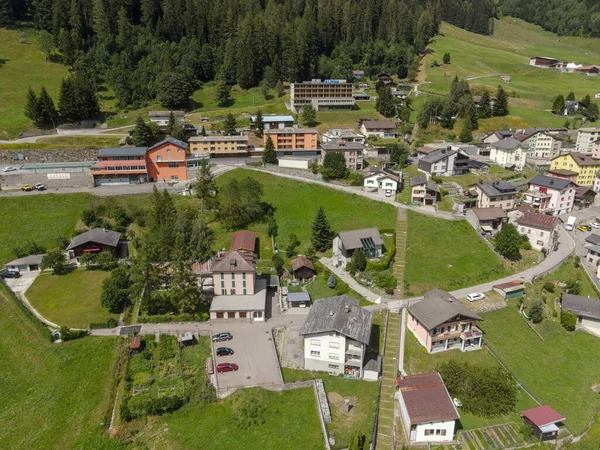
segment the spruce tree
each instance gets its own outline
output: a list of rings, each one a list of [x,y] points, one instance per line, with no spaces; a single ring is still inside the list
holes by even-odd
[[[590,106],[591,102],[591,98],[589,94],[587,94],[587,95],[583,97],[580,103],[586,108],[587,108]]]
[[[378,97],[376,100],[376,110],[386,117],[394,117],[396,114],[396,106],[390,88],[385,87],[378,91]]]
[[[285,90],[282,82],[278,80],[275,86],[275,89],[279,98],[283,97],[285,94]]]
[[[330,248],[332,245],[334,234],[332,230],[322,207],[320,207],[312,225],[311,244],[316,251],[323,252]]]
[[[505,116],[509,114],[509,105],[508,107],[509,100],[507,92],[501,87],[503,86],[498,86],[497,97],[494,105],[493,112],[493,116]]]
[[[258,137],[263,137],[264,131],[264,122],[263,117],[262,110],[258,109],[255,120],[255,135]]]
[[[471,118],[467,117],[463,119],[463,124],[460,135],[459,136],[459,141],[464,143],[468,143],[472,141],[473,140],[472,131]]]
[[[231,86],[228,85],[225,80],[220,80],[217,84],[216,95],[216,99],[219,106],[227,106],[230,101]]]
[[[203,124],[201,131],[201,136],[205,136],[207,135],[206,130],[204,125]]]
[[[71,77],[67,77],[62,80],[60,89],[59,98],[58,108],[61,116],[67,119],[74,119],[76,108],[75,88]]]
[[[482,94],[479,106],[479,117],[484,118],[488,118],[492,117],[492,112],[490,96],[488,91],[487,90]]]
[[[444,64],[449,64],[451,60],[451,57],[449,52],[446,52],[443,56],[443,60]]]
[[[24,112],[25,116],[37,124],[39,121],[39,115],[38,98],[33,90],[30,85],[28,90]]]
[[[227,136],[231,136],[237,134],[236,127],[237,124],[235,116],[233,114],[229,113],[226,118],[225,122],[224,123],[223,134]]]
[[[178,234],[175,239],[175,245],[173,253],[173,257],[170,294],[171,292],[173,302],[180,313],[190,313],[195,311],[200,302],[200,297],[201,293],[191,268],[191,262],[188,253],[188,249],[184,242],[182,236]]]
[[[174,128],[176,125],[175,117],[173,111],[170,111],[169,116],[167,127],[166,132],[167,130],[167,134],[172,136],[172,135]]]
[[[566,98],[566,101],[575,101],[575,97],[574,92],[569,92],[569,93]]]
[[[204,262],[208,261],[211,257],[213,253],[212,248],[215,239],[213,230],[208,225],[202,216],[194,227],[192,232],[191,249],[192,258],[197,261]]]
[[[207,160],[203,159],[200,165],[197,176],[197,183],[193,186],[197,196],[201,201],[201,212],[210,211],[218,209],[217,186],[214,176],[211,171],[210,166]]]
[[[144,119],[140,116],[138,116],[131,138],[135,146],[140,147],[145,147],[150,145],[152,141],[152,133],[150,127],[145,123]]]
[[[264,152],[262,158],[263,164],[277,164],[278,162],[277,156],[271,136],[268,136],[267,139]]]
[[[553,113],[557,115],[563,115],[566,106],[565,104],[565,100],[562,94],[559,94],[555,99],[553,103],[552,110]]]
[[[40,94],[38,101],[39,122],[48,124],[51,123],[57,114],[56,109],[54,103],[52,99],[49,95],[45,87],[42,86]]]
[[[302,121],[303,125],[309,127],[313,127],[317,125],[316,114],[316,112],[312,104],[309,104],[303,108],[302,113]]]

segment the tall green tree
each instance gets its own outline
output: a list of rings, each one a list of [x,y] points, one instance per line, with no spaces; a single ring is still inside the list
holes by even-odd
[[[238,133],[237,132],[236,128],[237,124],[235,116],[231,113],[229,113],[226,117],[224,124],[223,130],[223,134],[226,136],[236,135]]]
[[[263,164],[277,164],[278,162],[277,156],[271,136],[268,135],[263,154],[262,159]]]
[[[144,147],[149,146],[152,142],[153,138],[151,128],[147,125],[142,116],[138,116],[133,131],[131,138],[135,146],[140,147]]]
[[[28,90],[24,112],[25,116],[34,122],[39,123],[40,114],[39,113],[38,98],[34,90],[30,86]]]
[[[323,252],[332,247],[334,233],[322,207],[320,207],[312,224],[311,231],[311,240],[312,246],[316,251]]]
[[[286,247],[286,253],[289,258],[293,257],[296,255],[296,251],[297,247],[301,244],[298,238],[295,233],[291,233],[288,237],[288,239]]]
[[[390,155],[390,161],[397,165],[398,169],[404,168],[408,155],[408,150],[403,143],[394,143],[391,148]]]
[[[463,122],[461,130],[459,137],[460,142],[467,143],[471,142],[473,140],[472,131],[471,121],[470,117],[463,118]]]
[[[40,49],[46,56],[46,60],[49,61],[51,56],[51,54],[55,47],[53,36],[49,32],[45,30],[41,30],[38,35],[38,42]]]
[[[491,101],[489,91],[485,90],[481,97],[479,105],[479,117],[484,119],[492,117],[492,112]]]
[[[201,201],[201,212],[212,211],[218,209],[218,189],[216,181],[207,160],[203,159],[200,165],[197,176],[197,183],[193,186],[197,196]]]
[[[302,120],[302,124],[305,126],[309,127],[313,127],[317,125],[316,114],[316,112],[314,108],[311,104],[307,104],[302,110],[302,115],[301,113]]]
[[[585,108],[589,107],[591,103],[591,98],[589,94],[586,94],[582,99],[580,102]]]
[[[384,87],[378,91],[378,96],[376,100],[376,110],[386,117],[394,117],[396,114],[396,105],[393,97],[390,88]]]
[[[268,235],[271,237],[277,237],[278,233],[278,226],[275,218],[273,214],[272,213],[269,217],[268,228]]]
[[[599,113],[599,108],[597,103],[591,103],[588,108],[583,109],[582,113],[589,121],[594,122],[598,120],[600,114]]]
[[[111,313],[116,314],[120,313],[128,300],[130,292],[129,289],[130,277],[128,269],[123,265],[112,270],[110,276],[103,280],[100,300],[102,307],[107,309]]]
[[[449,52],[445,52],[443,56],[443,60],[444,64],[449,64],[451,60],[451,56]]]
[[[59,275],[64,273],[66,270],[67,264],[65,256],[62,250],[58,249],[50,250],[43,257],[40,265],[40,269],[44,270],[48,269],[52,269],[54,273]]]
[[[285,94],[285,90],[282,82],[280,80],[278,81],[277,82],[275,88],[277,95],[279,98],[283,97]]]
[[[559,94],[555,99],[553,103],[552,110],[553,113],[557,115],[562,115],[564,112],[566,107],[565,103],[565,99],[563,95]]]
[[[157,79],[158,100],[165,106],[169,108],[175,108],[184,106],[189,103],[189,99],[194,90],[192,85],[184,74],[177,72],[168,72],[160,75]]]
[[[575,96],[574,92],[569,92],[569,93],[566,98],[566,101],[575,101]]]
[[[213,247],[215,239],[214,232],[208,225],[202,216],[196,224],[195,224],[192,232],[191,247],[191,258],[197,261],[204,262],[209,260],[213,253],[212,247]]]
[[[173,253],[172,271],[170,285],[173,302],[180,313],[190,313],[196,310],[200,302],[201,292],[191,267],[191,262],[188,256],[188,250],[181,235],[178,234],[175,239],[175,245]]]
[[[264,131],[264,121],[262,111],[260,108],[257,112],[255,120],[255,135],[258,137],[263,137]]]
[[[57,116],[57,112],[53,101],[49,94],[44,86],[42,86],[37,104],[38,108],[38,121],[41,123],[50,124]]]
[[[520,251],[522,239],[515,226],[509,223],[503,226],[500,232],[497,233],[494,242],[496,251],[507,258],[512,259],[520,259]]]
[[[61,116],[69,120],[74,120],[89,119],[98,115],[100,111],[98,100],[95,87],[89,77],[84,73],[75,72],[62,80],[60,91],[58,107]]]
[[[230,100],[231,86],[228,85],[225,80],[220,80],[217,82],[216,93],[216,100],[219,106],[226,106],[229,104]]]
[[[363,250],[362,249],[358,249],[353,252],[351,260],[351,263],[354,270],[360,272],[364,271],[366,269],[367,261],[366,257]]]
[[[323,160],[323,165],[321,171],[322,176],[326,179],[339,179],[346,178],[349,172],[346,163],[346,159],[342,153],[332,152],[327,152]]]
[[[494,103],[493,114],[495,116],[505,116],[509,114],[509,100],[508,93],[501,87],[503,86],[498,86],[495,104]]]

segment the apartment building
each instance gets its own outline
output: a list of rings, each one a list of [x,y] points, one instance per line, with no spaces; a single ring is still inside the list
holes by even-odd
[[[189,140],[190,149],[191,153],[197,154],[203,156],[209,156],[210,158],[227,157],[237,157],[248,156],[249,150],[247,136],[234,136],[212,135],[202,136],[191,137]]]
[[[571,152],[569,153],[560,155],[552,159],[550,170],[552,171],[560,169],[578,173],[574,182],[579,186],[593,186],[596,178],[596,174],[600,169],[600,160],[579,152]]]
[[[518,189],[506,181],[500,180],[501,181],[489,182],[481,182],[475,185],[474,188],[477,194],[477,208],[486,208],[497,207],[506,211],[514,208],[515,200]]]
[[[560,154],[562,146],[562,141],[558,135],[554,135],[544,131],[536,131],[531,134],[522,136],[521,141],[526,149],[527,157],[538,159],[552,159]]]
[[[363,169],[363,157],[364,145],[359,143],[351,142],[346,142],[343,140],[339,140],[335,141],[331,141],[321,144],[321,163],[328,152],[342,153],[345,158],[348,169],[355,171]]]
[[[294,118],[289,115],[264,115],[262,119],[263,120],[264,130],[279,129],[288,128],[294,126]],[[255,129],[257,116],[251,116],[251,128]]]
[[[528,185],[528,189],[523,195],[523,202],[534,207],[543,213],[558,216],[562,214],[571,212],[573,208],[575,197],[575,185],[572,181],[542,175],[538,175],[529,181]]]
[[[266,145],[268,138],[270,137],[274,145],[275,150],[282,155],[306,154],[308,152],[313,151],[309,154],[316,154],[318,150],[318,138],[319,134],[316,129],[302,128],[291,128],[275,129],[264,131],[264,144]]]
[[[344,80],[328,80],[312,79],[314,80],[290,84],[290,103],[293,112],[300,113],[305,106],[312,104],[315,110],[336,110],[353,109],[355,105],[355,99],[352,93],[353,84]]]
[[[363,134],[356,133],[354,129],[327,129],[325,133],[320,136],[321,142],[326,142],[338,140],[343,140],[346,142],[353,142],[361,144],[365,144],[366,138]]]
[[[592,153],[595,141],[600,140],[600,127],[590,127],[586,128],[580,128],[578,131],[575,149],[577,152],[586,153]]]
[[[490,144],[491,148],[490,153],[490,160],[505,168],[515,168],[518,170],[522,170],[526,163],[527,151],[527,147],[522,143],[513,137],[506,137]]]

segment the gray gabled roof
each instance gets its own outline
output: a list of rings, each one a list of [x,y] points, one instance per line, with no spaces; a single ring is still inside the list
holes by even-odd
[[[508,137],[498,140],[498,141],[491,144],[492,147],[495,147],[500,149],[509,150],[513,150],[519,148],[517,147],[522,147],[522,143],[513,137],[511,136],[512,137]]]
[[[427,176],[425,175],[419,175],[411,178],[410,183],[411,187],[419,185],[426,184],[427,182]]]
[[[530,186],[531,184],[561,191],[569,186],[572,182],[568,180],[541,175],[538,175],[529,181]]]
[[[489,197],[516,194],[518,190],[516,187],[504,180],[492,182],[478,183],[477,186],[481,191]]]
[[[5,266],[36,265],[41,264],[42,258],[47,254],[36,254],[34,255],[29,255],[12,261],[5,264]]]
[[[310,295],[306,292],[289,292],[288,295],[288,301],[291,302],[310,302]]]
[[[121,148],[103,148],[98,151],[97,157],[115,157],[128,156],[144,157],[147,151],[147,147],[123,147]]]
[[[383,245],[383,240],[377,228],[370,228],[348,231],[342,231],[338,233],[338,235],[342,241],[344,248],[349,250],[354,249],[363,248],[362,239],[372,238],[374,245]]]
[[[188,144],[172,137],[169,137],[155,144],[148,148],[148,150],[151,150],[162,145],[166,143],[170,143],[184,149],[188,149]]]
[[[434,163],[451,156],[457,153],[457,151],[455,150],[442,149],[438,149],[419,160],[428,163]]]
[[[424,295],[424,299],[415,304],[409,306],[408,311],[414,317],[428,330],[430,330],[454,318],[458,315],[476,320],[483,320],[480,316],[466,307],[450,294],[439,289],[434,289]]]
[[[600,320],[600,300],[564,293],[563,292],[561,301],[562,309],[571,311],[581,316],[592,318]]]
[[[321,333],[332,332],[336,332],[347,337],[368,345],[369,343],[373,317],[372,312],[358,306],[358,300],[356,300],[345,295],[321,299],[314,302],[300,331],[300,335],[304,336]],[[348,306],[348,312],[346,312],[346,306]]]
[[[593,234],[588,235],[585,239],[586,242],[596,245],[600,245],[600,235],[592,233]]]
[[[73,238],[66,250],[70,250],[88,242],[92,242],[105,245],[112,247],[116,247],[121,237],[121,233],[106,229],[100,228],[94,228],[78,235]]]

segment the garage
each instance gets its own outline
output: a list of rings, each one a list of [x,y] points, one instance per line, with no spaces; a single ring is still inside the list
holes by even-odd
[[[586,318],[582,318],[581,323],[582,327],[600,336],[600,320],[596,319]]]
[[[29,255],[12,261],[6,264],[5,267],[6,270],[22,272],[26,272],[37,271],[45,254],[39,254],[35,255]]]

